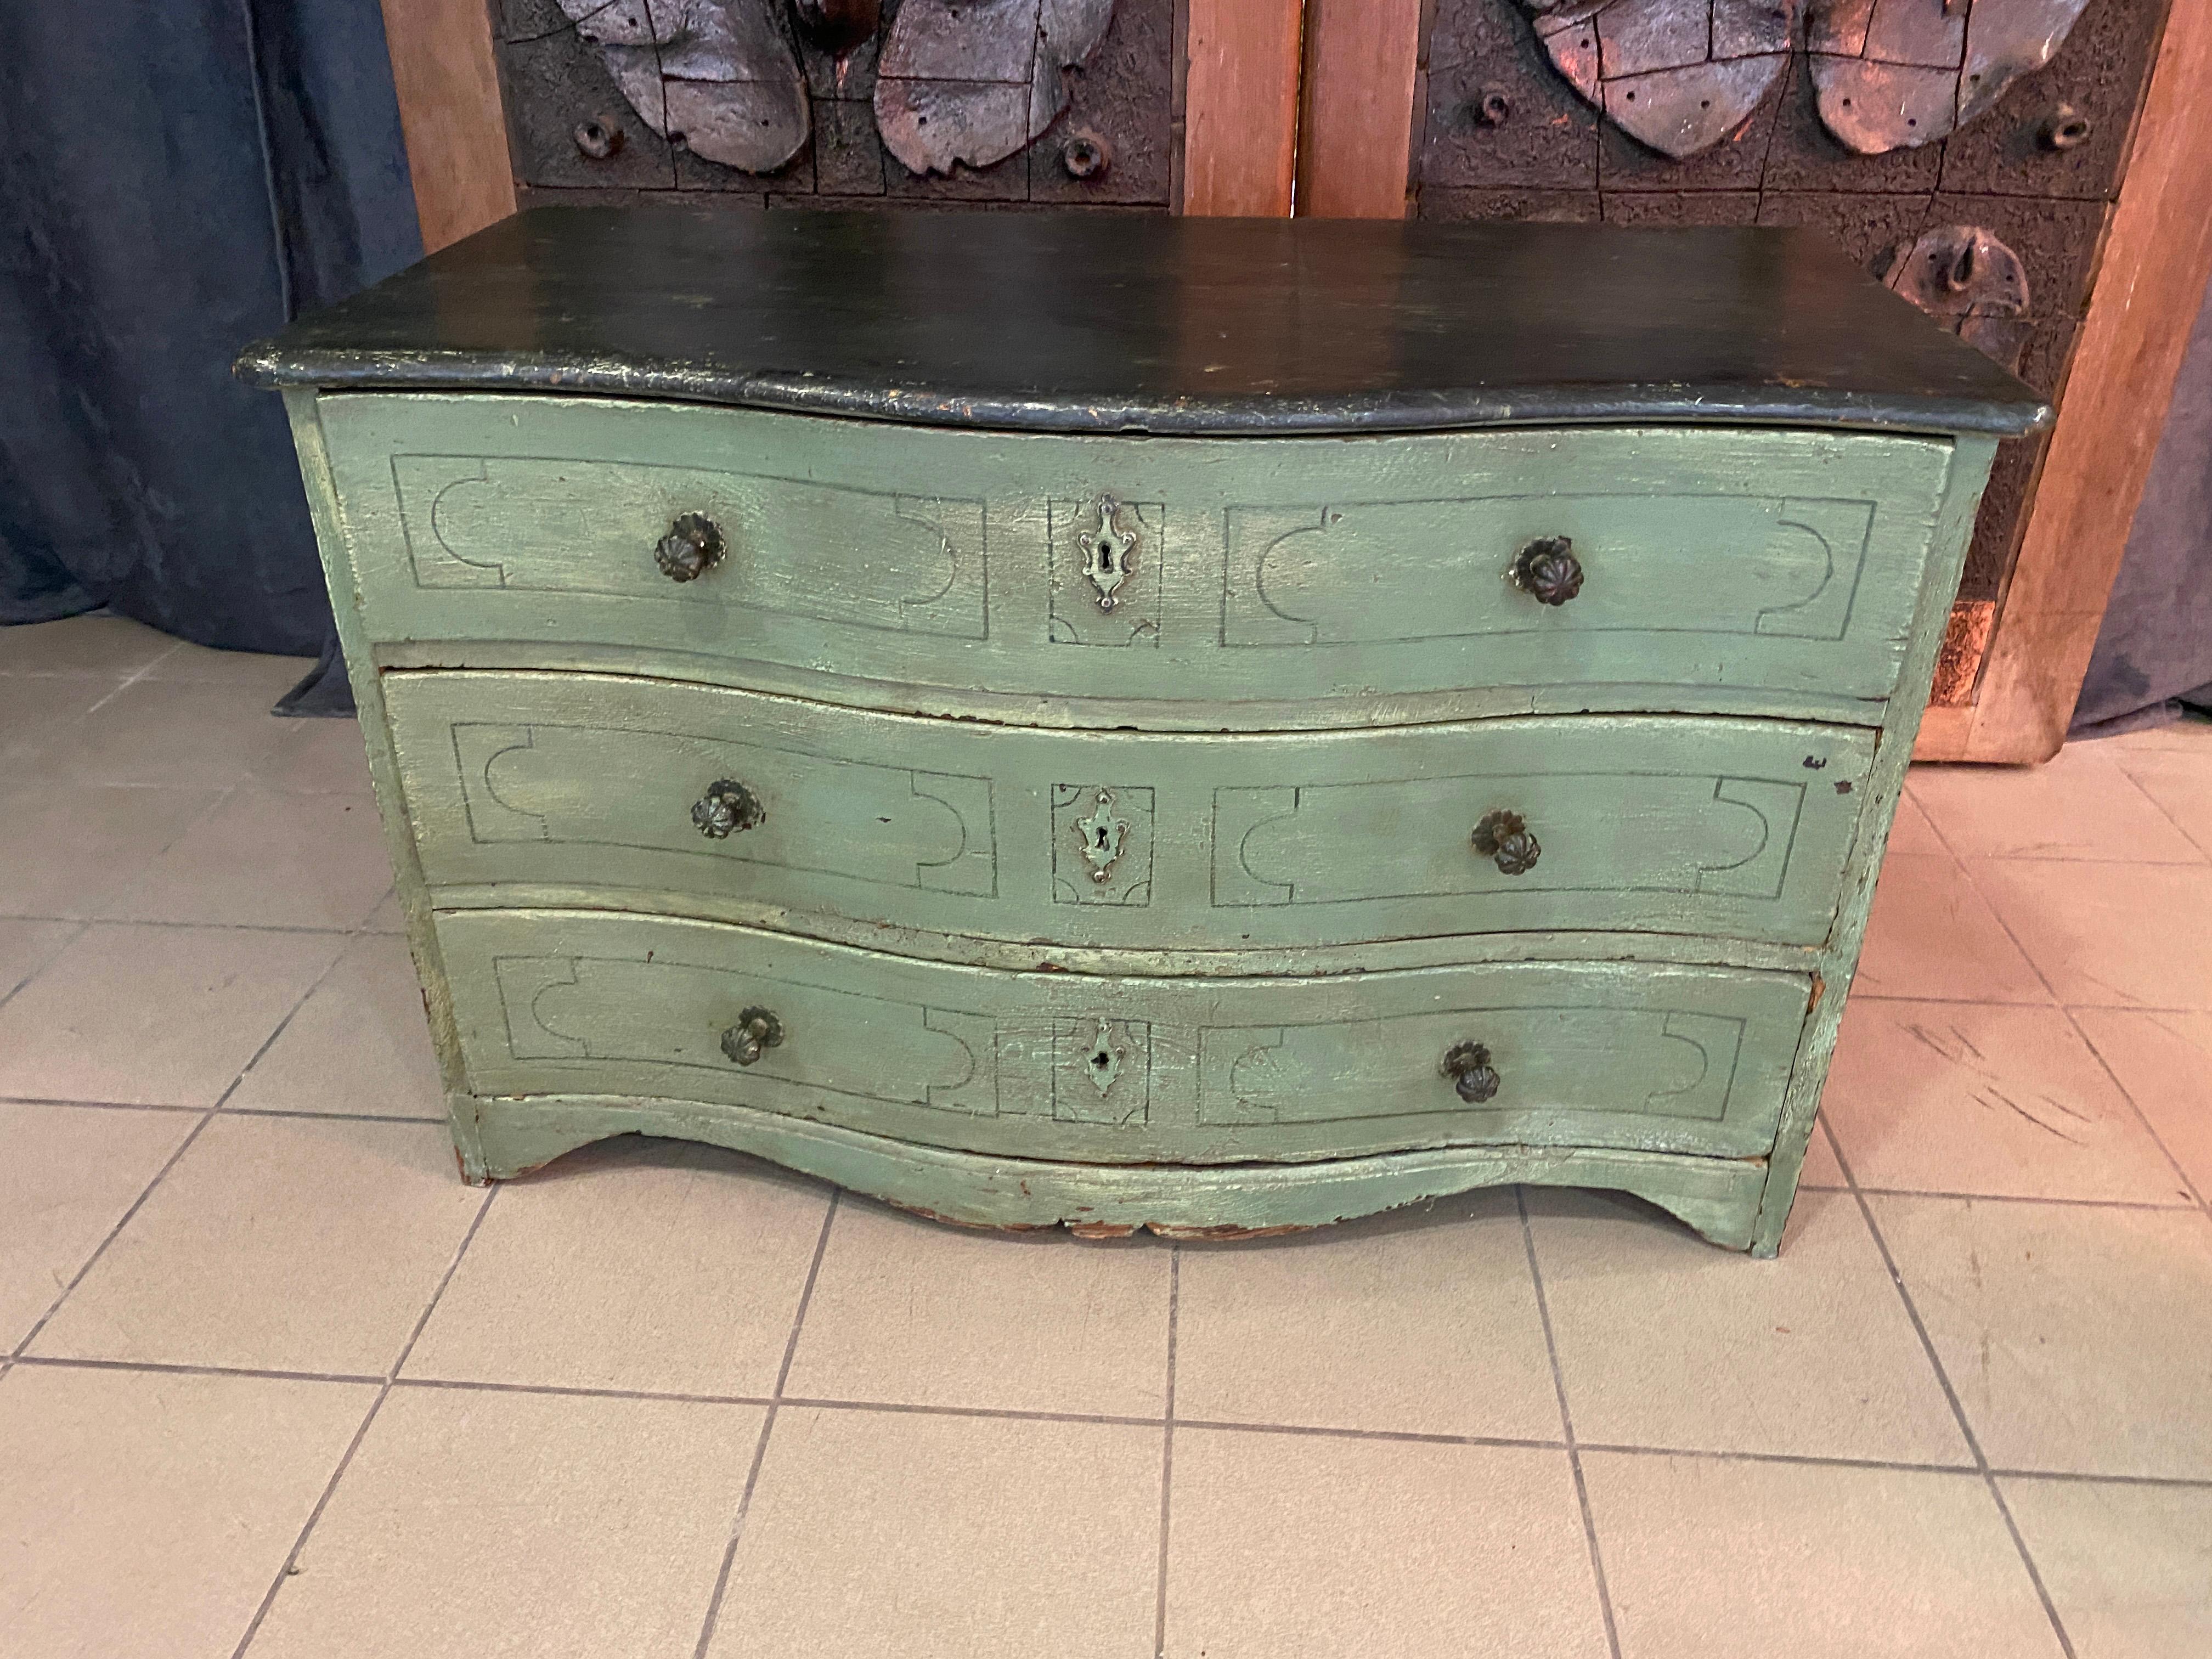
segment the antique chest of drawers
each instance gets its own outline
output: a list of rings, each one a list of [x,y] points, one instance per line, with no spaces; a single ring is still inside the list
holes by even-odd
[[[515,217],[247,353],[243,372],[286,392],[467,1177],[502,1177],[624,1131],[718,1141],[958,1222],[1207,1234],[1310,1225],[1499,1181],[1591,1185],[1638,1193],[1725,1246],[1771,1254],[1786,1217],[1976,503],[1996,442],[2045,417],[2034,394],[1799,232],[549,208]]]

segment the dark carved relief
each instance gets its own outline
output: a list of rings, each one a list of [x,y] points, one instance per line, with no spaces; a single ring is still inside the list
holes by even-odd
[[[792,160],[809,136],[809,105],[805,78],[778,9],[757,0],[559,0],[581,39],[593,46],[639,118],[659,137],[680,137],[696,155],[750,173],[771,172]],[[579,128],[578,145],[590,154],[589,135]],[[603,119],[596,124],[607,137],[621,129],[606,127]]]
[[[2017,79],[2050,62],[2088,0],[1803,0],[1804,35],[1820,121],[1838,143],[1858,155],[1875,155],[1936,143],[1995,104]],[[1798,33],[1802,0],[1523,0],[1539,40],[1557,70],[1608,121],[1655,151],[1680,161],[1711,149],[1743,128],[1781,78]],[[2070,111],[2050,123],[2050,147],[2065,148],[2087,137],[2087,126]],[[1479,118],[1502,122],[1510,102],[1497,94],[1479,106]]]
[[[1881,276],[1887,284],[1993,358],[2014,368],[2031,333],[2029,285],[2025,267],[2016,252],[1984,228],[1966,225],[1947,225],[1928,230],[1915,240],[1898,245]]]
[[[872,75],[874,124],[884,148],[915,176],[990,167],[1013,155],[1053,125],[1070,106],[1069,76],[1097,52],[1113,19],[1114,0],[911,0],[896,5],[885,33],[878,0],[557,0],[580,39],[593,48],[637,118],[656,136],[680,143],[694,155],[747,173],[775,173],[797,157],[810,136],[810,84],[799,40],[835,58],[834,91],[849,96],[848,79]],[[617,114],[590,114],[574,129],[578,152],[592,160],[611,159],[629,137]],[[1089,179],[1106,169],[1110,148],[1094,134],[1073,135],[1060,161],[1071,179]],[[860,139],[841,118],[836,139],[848,145]]]
[[[1742,125],[1765,98],[1784,70],[1796,27],[1798,0],[1525,0],[1546,52],[1560,73],[1611,122],[1656,151],[1679,159],[1705,151]]]
[[[1814,0],[1808,18],[1808,44],[1821,120],[1840,143],[1858,154],[1873,155],[1931,143],[1964,125],[1996,103],[2014,82],[2048,63],[2088,3],[2086,0]]]
[[[878,58],[874,106],[878,128],[886,148],[914,174],[951,173],[956,162],[979,168],[1003,161],[1045,132],[1068,106],[1066,71],[1081,64],[1098,47],[1112,19],[1113,0],[903,0]],[[1087,151],[1082,159],[1069,157],[1070,172],[1098,166],[1101,157]]]

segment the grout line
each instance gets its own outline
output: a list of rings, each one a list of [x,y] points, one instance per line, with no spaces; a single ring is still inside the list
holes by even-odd
[[[1174,1443],[1176,1424],[1176,1401],[1179,1317],[1181,1244],[1170,1245],[1170,1279],[1159,1522],[1156,1567],[1155,1659],[1166,1659],[1170,1507]]]
[[[501,1189],[495,1182],[488,1191],[409,1335],[385,1374],[375,1380],[380,1386],[266,1591],[233,1653],[232,1659],[242,1659],[262,1626],[285,1580],[297,1571],[297,1560],[372,1425],[391,1395],[398,1376],[445,1292]]]
[[[2002,1518],[2065,1659],[2077,1659],[2075,1649],[1986,1456],[1883,1233],[1878,1225],[1866,1193],[1862,1191],[1835,1136],[1829,1134],[1831,1149],[1847,1182],[1862,1215],[1972,1458],[1975,1468]]]
[[[1870,1196],[1950,1200],[1984,1203],[2036,1204],[2069,1207],[2139,1211],[2187,1212],[2199,1207],[2193,1202],[2154,1202],[2145,1200],[2104,1200],[2012,1194],[1977,1193],[1865,1186],[1856,1189]],[[1833,1188],[1826,1190],[1850,1191],[1850,1188]]]
[[[1176,1427],[1206,1431],[1395,1443],[1563,1451],[1570,1449],[1567,1440],[1403,1431],[1358,1429],[1323,1425],[1281,1425],[1224,1420],[1177,1419]]]
[[[79,923],[88,927],[94,926],[150,927],[351,937],[364,931],[364,927],[319,927],[301,926],[142,919],[125,916],[84,916],[9,913],[4,919],[13,921],[67,923]],[[379,908],[389,892],[377,899]]]
[[[784,1395],[776,1401],[778,1405],[811,1409],[1077,1424],[1161,1427],[1164,1419],[1157,1417],[905,1402],[844,1400],[837,1398]]]
[[[626,1400],[660,1403],[690,1403],[759,1407],[772,1403],[770,1396],[714,1395],[684,1391],[640,1389],[571,1385],[506,1382],[470,1379],[419,1376],[394,1377],[394,1388],[471,1392],[478,1391],[585,1398]]]
[[[73,1356],[36,1356],[18,1354],[13,1362],[22,1366],[58,1369],[114,1370],[159,1374],[225,1376],[255,1379],[378,1385],[385,1380],[377,1375],[325,1372],[216,1364],[126,1360]]]
[[[1967,861],[1959,857],[1931,814],[1930,825],[1953,859],[1971,890],[1982,901],[2016,951],[2045,988],[2079,1040],[2085,1045],[2182,1183],[2183,1189],[2197,1198],[2198,1209],[2212,1217],[2212,1201],[2197,1188],[2133,1096],[2122,1082],[2075,1018],[2073,1006],[2057,996],[2053,984],[2028,952],[2002,912],[1981,889]]]
[[[125,676],[104,696],[99,699],[78,717],[80,720],[88,719],[130,687],[148,678],[160,665],[176,654],[183,648],[184,641],[179,640],[134,672]]]
[[[842,1188],[832,1188],[810,1265],[798,1300],[772,1393],[768,1402],[729,1537],[709,1598],[694,1651],[694,1659],[705,1659],[712,1642],[780,1407],[785,1401],[785,1390],[805,1316],[815,1290],[833,1224],[840,1208]]]
[[[3,1007],[15,995],[31,985],[55,962],[82,937],[91,924],[70,919],[19,918],[9,917],[8,921],[24,920],[54,922],[69,926],[73,921],[77,930],[58,943],[52,951],[40,957],[18,981],[0,993],[0,1007]]]
[[[104,1255],[121,1231],[132,1220],[154,1192],[212,1121],[215,1112],[213,1107],[203,1109],[198,1120],[110,1229],[45,1311],[16,1346],[13,1356],[21,1361],[27,1349]]]
[[[2072,1007],[2061,1005],[2067,1021],[2134,1114],[2186,1192],[2196,1200],[2195,1206],[2212,1217],[2212,1193],[2197,1187],[2134,1095],[2112,1066],[2094,1038],[2081,1025]]]
[[[164,1103],[136,1103],[101,1100],[84,1100],[11,1095],[0,1097],[0,1104],[68,1108],[95,1110],[139,1111],[191,1115],[204,1113],[212,1109],[205,1105],[190,1105]]]
[[[1586,1544],[1611,1659],[1621,1659],[1622,1649],[1579,1449],[1574,1435],[1570,1406],[1558,1357],[1556,1341],[1527,1206],[1525,1185],[1516,1185],[1513,1190],[1520,1218],[1527,1262],[1529,1268],[1560,1416],[1565,1450],[1585,1534]]]
[[[1973,1478],[1984,1473],[1971,1463],[1942,1463],[1799,1454],[1769,1453],[1691,1448],[1656,1448],[1639,1445],[1578,1442],[1577,1448],[1582,1451],[1650,1457],[1685,1458],[1708,1461],[1736,1462],[1805,1467],[1867,1469],[1886,1472],[1946,1474]]]

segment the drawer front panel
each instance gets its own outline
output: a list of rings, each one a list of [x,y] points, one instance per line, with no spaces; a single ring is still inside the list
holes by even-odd
[[[750,929],[610,913],[442,911],[436,919],[472,1089],[483,1095],[593,1094],[740,1104],[931,1144],[1026,1156],[1107,1162],[1308,1158],[1453,1144],[1576,1145],[1752,1157],[1770,1146],[1808,1003],[1804,976],[1741,969],[1632,964],[1495,964],[1291,980],[1108,978],[1068,974],[1009,973],[896,957]],[[763,1013],[754,1031],[772,1037],[744,1064],[744,1021]]]
[[[1079,725],[1097,702],[1214,728],[1279,723],[1282,705],[1317,702],[1316,720],[1382,724],[1413,717],[1390,700],[1585,688],[1600,708],[1679,707],[1660,688],[1690,688],[1723,713],[1836,707],[1872,721],[1896,680],[1949,457],[1947,441],[1827,432],[1608,428],[1238,441],[1042,437],[903,428],[731,410],[550,398],[414,395],[330,397],[320,404],[370,637],[388,643],[492,641],[674,656],[686,678],[746,681],[869,706],[956,709],[1010,697],[1020,720]],[[713,561],[683,581],[665,574],[656,549],[686,516]],[[1562,541],[1576,564],[1555,566],[1547,586],[1523,563],[1523,550]],[[464,642],[438,660],[471,661]]]
[[[1630,930],[1817,945],[1831,929],[1875,738],[1856,728],[1683,716],[1566,716],[1302,734],[1071,733],[867,713],[728,690],[598,676],[416,672],[384,676],[401,771],[428,880],[443,888],[521,883],[563,890],[562,902],[723,915],[802,928],[811,915],[945,934],[1102,948],[1212,950],[1332,945],[1492,932]],[[1524,839],[1500,842],[1516,818]]]

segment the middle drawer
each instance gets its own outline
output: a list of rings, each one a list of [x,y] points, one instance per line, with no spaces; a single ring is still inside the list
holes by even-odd
[[[1875,737],[1864,730],[1759,720],[1678,716],[1547,716],[1420,726],[1235,735],[1064,732],[879,714],[705,686],[605,675],[421,672],[383,676],[401,773],[432,886],[532,884],[551,902],[739,917],[805,932],[810,915],[944,934],[1079,947],[1239,951],[1533,930],[1664,932],[1812,946],[1828,936]]]

